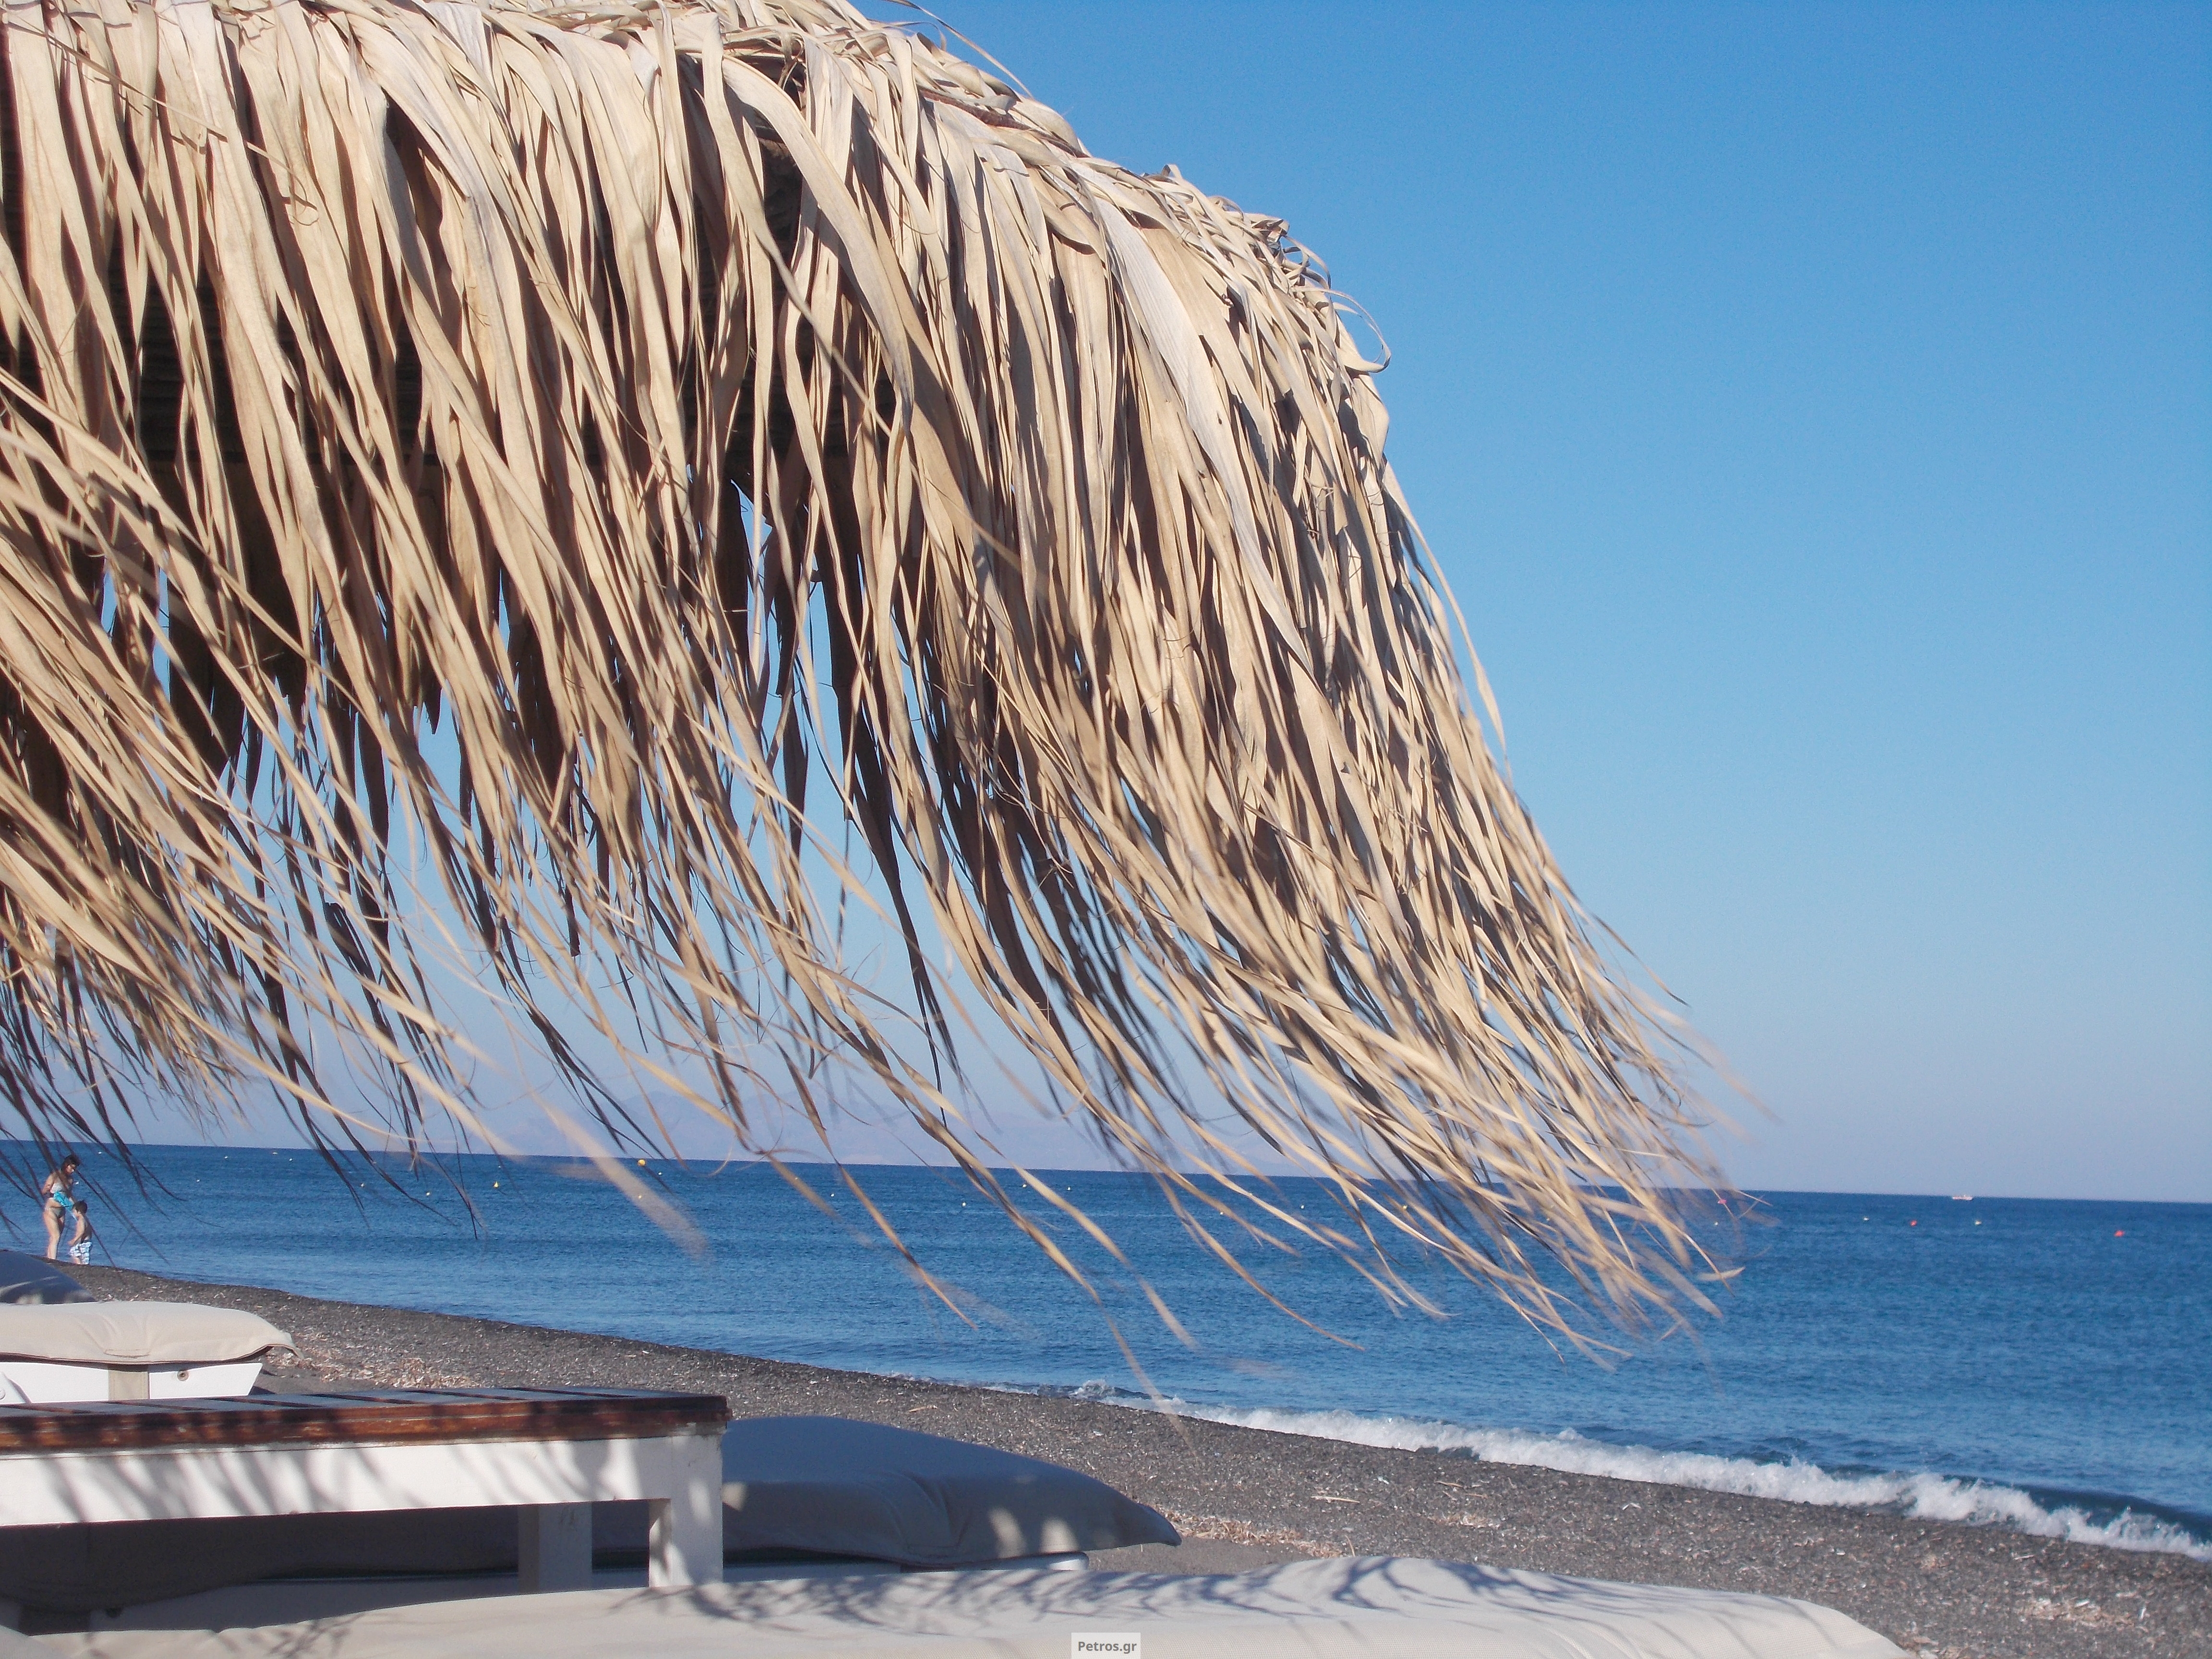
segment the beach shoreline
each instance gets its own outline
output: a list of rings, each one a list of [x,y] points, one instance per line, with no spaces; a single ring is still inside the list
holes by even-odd
[[[1075,1399],[890,1376],[464,1316],[325,1300],[254,1287],[190,1282],[110,1267],[76,1270],[96,1295],[122,1300],[186,1300],[249,1309],[292,1333],[299,1358],[272,1378],[280,1387],[341,1379],[389,1387],[601,1385],[721,1393],[738,1415],[829,1414],[891,1424],[1000,1447],[1082,1469],[1170,1516],[1187,1542],[1098,1554],[1101,1569],[1217,1573],[1315,1555],[1418,1555],[1578,1576],[1790,1595],[1835,1607],[1928,1659],[2119,1659],[2123,1656],[2212,1656],[2212,1566],[2185,1557],[2068,1542],[2000,1529],[1481,1461],[1464,1452],[1380,1448]]]

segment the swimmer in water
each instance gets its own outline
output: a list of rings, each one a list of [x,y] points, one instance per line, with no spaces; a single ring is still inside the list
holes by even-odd
[[[64,1224],[74,1217],[75,1232],[70,1246],[72,1260],[82,1262],[88,1259],[90,1227],[88,1207],[74,1193],[74,1183],[81,1166],[79,1158],[70,1153],[42,1184],[42,1216],[48,1238],[47,1260],[57,1260]]]

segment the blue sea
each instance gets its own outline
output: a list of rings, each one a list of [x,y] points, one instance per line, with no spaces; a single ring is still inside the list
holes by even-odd
[[[1097,1279],[1097,1302],[1074,1288],[960,1179],[932,1169],[871,1167],[854,1173],[927,1263],[958,1290],[963,1317],[917,1285],[827,1168],[800,1166],[826,1200],[814,1207],[767,1165],[628,1164],[696,1229],[688,1249],[584,1164],[466,1157],[412,1170],[391,1162],[404,1196],[361,1170],[342,1181],[310,1152],[154,1147],[143,1161],[161,1190],[140,1190],[107,1158],[88,1158],[103,1190],[98,1260],[171,1275],[613,1334],[829,1366],[1088,1398],[1376,1445],[1456,1449],[1487,1459],[1829,1504],[1856,1504],[2212,1560],[2212,1206],[1767,1192],[1735,1243],[1741,1275],[1695,1338],[1640,1346],[1608,1367],[1553,1348],[1505,1309],[1442,1272],[1420,1282],[1451,1316],[1393,1315],[1355,1274],[1330,1258],[1239,1249],[1267,1284],[1328,1336],[1285,1318],[1200,1253],[1144,1178],[1108,1172],[1040,1174],[1106,1226],[1189,1329],[1187,1346],[1160,1326],[1129,1273],[1060,1229]],[[39,1235],[20,1202],[10,1213],[18,1243]],[[1323,1206],[1319,1192],[1291,1182],[1288,1201]]]

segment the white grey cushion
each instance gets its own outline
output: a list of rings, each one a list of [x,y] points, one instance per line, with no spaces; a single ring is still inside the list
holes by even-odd
[[[0,1250],[0,1305],[40,1305],[89,1302],[96,1299],[80,1283],[43,1258],[12,1250]]]
[[[238,1310],[157,1302],[93,1302],[56,1305],[0,1305],[0,1358],[126,1367],[211,1364],[248,1359],[292,1344],[289,1334],[257,1316]]]
[[[726,1431],[723,1443],[725,1550],[734,1554],[768,1550],[862,1557],[921,1566],[969,1565],[1042,1554],[1181,1541],[1166,1518],[1093,1478],[1040,1460],[915,1431],[834,1417],[771,1417],[738,1420]]]
[[[592,1591],[422,1603],[296,1624],[201,1632],[121,1630],[54,1642],[92,1659],[473,1659],[504,1655],[561,1659],[643,1655],[665,1659],[1067,1659],[1074,1632],[1139,1634],[1145,1659],[1232,1659],[1297,1656],[1299,1659],[1905,1659],[1898,1647],[1836,1611],[1784,1598],[1607,1583],[1419,1559],[1375,1558],[1305,1561],[1223,1577],[1004,1570],[735,1583],[686,1589]]]

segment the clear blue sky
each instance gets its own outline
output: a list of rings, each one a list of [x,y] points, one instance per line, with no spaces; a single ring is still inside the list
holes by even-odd
[[[944,14],[1068,116],[1092,150],[1148,171],[1170,161],[1209,191],[1285,217],[1389,337],[1392,453],[1498,691],[1516,779],[1583,896],[1678,993],[1775,1114],[1729,1161],[1751,1186],[2212,1200],[2212,11],[2201,7],[958,3]]]

